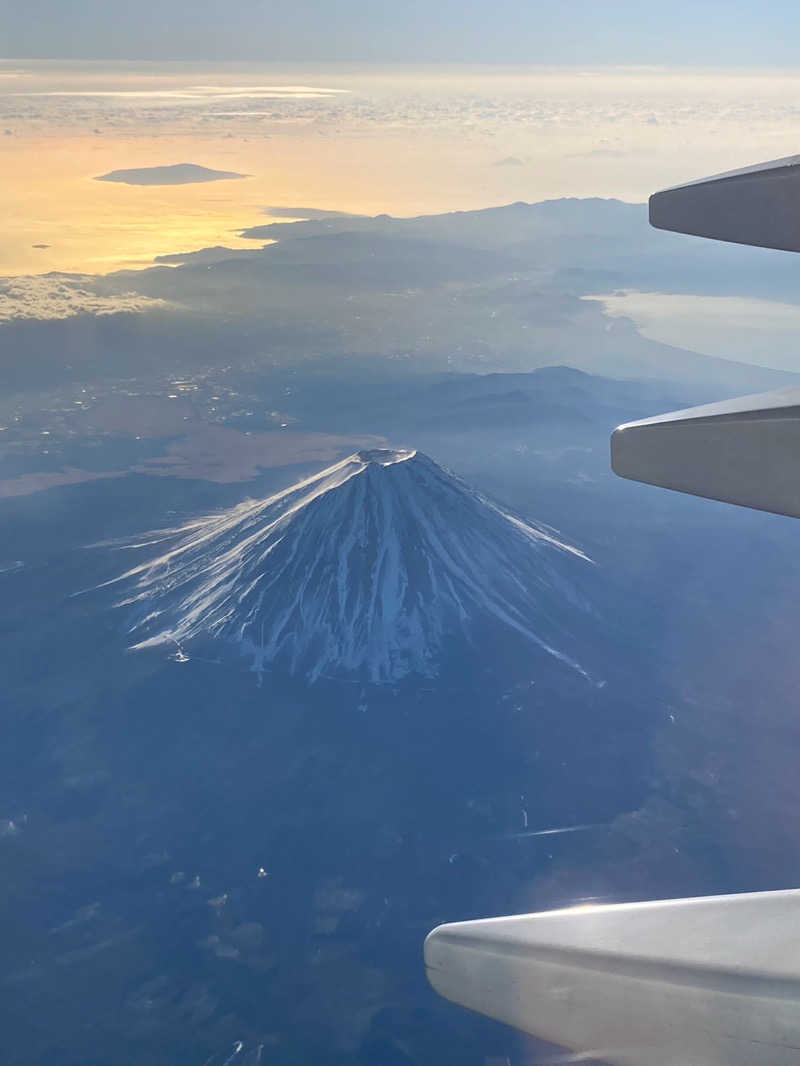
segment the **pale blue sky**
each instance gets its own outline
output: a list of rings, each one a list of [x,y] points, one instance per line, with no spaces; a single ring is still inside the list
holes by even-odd
[[[279,61],[441,62],[567,64],[647,64],[768,67],[797,65],[800,34],[800,6],[793,0],[772,0],[762,3],[733,0],[537,0],[403,0],[402,4],[379,0],[138,0],[0,0],[1,57],[176,59]]]

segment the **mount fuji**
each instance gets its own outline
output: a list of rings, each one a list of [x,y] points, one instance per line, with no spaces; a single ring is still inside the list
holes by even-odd
[[[127,591],[118,604],[135,608],[130,630],[136,649],[171,644],[183,660],[187,643],[198,637],[215,637],[238,645],[260,678],[272,666],[313,682],[321,678],[355,679],[380,685],[411,676],[435,677],[444,652],[459,641],[474,648],[488,626],[529,643],[570,671],[585,672],[570,652],[569,617],[590,612],[579,590],[581,575],[592,561],[549,528],[520,518],[475,491],[426,456],[413,450],[363,450],[266,499],[248,500],[232,508],[149,536],[145,543],[161,545],[161,553],[116,578]]]

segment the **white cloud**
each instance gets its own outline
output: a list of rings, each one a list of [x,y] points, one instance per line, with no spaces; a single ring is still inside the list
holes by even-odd
[[[103,98],[124,100],[151,99],[180,102],[191,101],[203,103],[215,99],[295,99],[322,98],[347,93],[348,89],[299,85],[234,85],[226,86],[203,85],[178,88],[116,89],[94,89],[90,88],[11,92],[9,96],[26,97],[60,97]]]
[[[108,294],[93,291],[91,278],[66,275],[42,275],[0,279],[0,322],[19,320],[43,320],[64,319],[82,314],[103,315],[127,312],[142,312],[171,306],[167,301],[151,298],[132,291]]]

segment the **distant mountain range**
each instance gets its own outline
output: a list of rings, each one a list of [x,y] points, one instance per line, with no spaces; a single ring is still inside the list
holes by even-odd
[[[599,297],[621,291],[796,300],[799,264],[787,255],[713,244],[650,229],[644,205],[594,199],[552,201],[406,219],[350,216],[315,212],[304,222],[277,221],[243,231],[253,242],[249,249],[210,248],[165,256],[158,267],[94,277],[60,275],[37,280],[44,316],[52,302],[44,298],[52,285],[57,306],[72,316],[58,322],[21,320],[14,300],[7,300],[11,320],[1,326],[4,341],[0,377],[16,390],[70,378],[162,368],[167,352],[170,366],[180,374],[216,364],[222,349],[231,366],[294,367],[314,361],[339,378],[347,377],[356,360],[368,361],[373,370],[407,377],[434,372],[519,373],[559,364],[626,380],[666,381],[713,391],[716,396],[743,394],[796,383],[797,374],[698,353],[644,337],[630,318],[606,314]],[[183,163],[177,167],[113,172],[102,180],[171,181],[187,179]],[[104,313],[85,313],[88,294]],[[242,176],[200,169],[206,176]]]

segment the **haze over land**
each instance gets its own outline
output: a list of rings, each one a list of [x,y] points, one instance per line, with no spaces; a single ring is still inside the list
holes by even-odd
[[[700,402],[799,382],[791,335],[800,304],[800,259],[652,231],[643,200],[655,187],[785,153],[800,113],[798,74],[647,69],[445,69],[13,61],[0,65],[0,162],[9,211],[0,266],[0,653],[5,699],[0,714],[0,918],[6,931],[0,974],[4,1066],[470,1066],[552,1060],[552,1049],[521,1049],[513,1034],[439,1001],[424,982],[421,941],[435,923],[574,903],[779,887],[793,881],[798,838],[796,528],[792,522],[617,480],[609,471],[608,436],[618,423]],[[240,179],[158,184],[183,159]],[[101,33],[112,8],[69,12],[78,43]],[[44,49],[63,11],[24,36]],[[571,27],[608,26],[607,10],[595,7]],[[166,43],[178,0],[164,0],[159,13]],[[392,12],[412,28],[423,12]],[[208,7],[191,24],[201,42]]]

